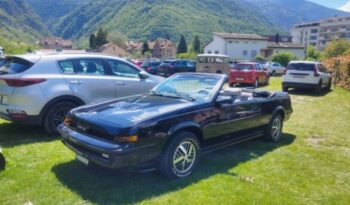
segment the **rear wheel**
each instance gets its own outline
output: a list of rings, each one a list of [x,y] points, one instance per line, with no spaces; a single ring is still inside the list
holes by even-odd
[[[50,134],[57,134],[57,126],[63,122],[66,115],[69,111],[75,107],[77,107],[77,105],[71,102],[59,102],[50,107],[49,110],[48,110],[44,120],[44,127],[46,131]]]
[[[283,93],[284,92],[288,92],[288,89],[290,89],[286,86],[282,86]]]
[[[159,171],[164,175],[169,178],[182,178],[190,175],[195,168],[197,164],[199,158],[200,150],[200,145],[197,137],[193,133],[184,131],[177,134],[174,137],[167,146],[160,159],[159,164]]]
[[[329,81],[327,85],[326,90],[329,91],[331,90],[331,85],[332,83],[330,78]]]
[[[276,71],[274,69],[272,72],[272,76],[276,76]]]
[[[264,135],[265,140],[273,142],[276,142],[280,140],[282,134],[283,124],[283,119],[282,115],[278,113],[279,114],[275,114],[273,118],[271,120],[265,131],[265,137]]]
[[[315,87],[314,91],[316,94],[320,94],[322,90],[322,81],[320,81],[318,85]]]
[[[265,82],[265,85],[269,85],[269,83],[270,77],[268,75]]]

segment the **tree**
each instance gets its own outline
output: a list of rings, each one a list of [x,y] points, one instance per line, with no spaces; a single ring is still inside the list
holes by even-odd
[[[90,36],[89,41],[89,45],[90,49],[96,49],[96,36],[93,32]]]
[[[108,38],[108,31],[101,28],[100,28],[97,33],[96,36],[96,38],[95,43],[96,47],[100,47],[105,44],[108,43],[107,36]]]
[[[319,51],[317,51],[315,47],[311,45],[308,45],[306,53],[306,59],[309,60],[316,60],[316,61],[320,60],[321,54]]]
[[[147,52],[151,51],[150,50],[149,45],[147,40],[146,39],[143,43],[142,54],[143,55]]]
[[[279,52],[281,53],[277,53],[272,56],[272,60],[273,62],[277,62],[286,67],[290,61],[298,59],[296,58],[297,57],[292,54],[293,53],[286,52]]]
[[[199,36],[195,36],[193,44],[194,50],[196,53],[200,53],[200,45],[201,47],[200,42]]]
[[[123,34],[119,32],[113,32],[109,34],[107,38],[108,42],[113,43],[119,46],[120,47],[124,48],[126,47],[126,43],[128,40],[127,36],[126,36]]]
[[[324,51],[324,55],[326,58],[330,58],[340,56],[346,53],[350,48],[350,43],[348,40],[342,39],[338,39],[340,40],[334,40],[328,44]]]
[[[261,56],[259,55],[255,57],[255,60],[258,61],[265,61],[265,59]]]
[[[187,46],[185,38],[182,34],[181,37],[177,50],[177,52],[178,54],[183,53],[187,53]]]

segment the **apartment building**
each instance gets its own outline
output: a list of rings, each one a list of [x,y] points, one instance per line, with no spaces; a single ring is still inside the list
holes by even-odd
[[[350,40],[350,16],[348,17],[335,17],[327,19],[321,20],[318,22],[308,23],[295,25],[291,33],[292,35],[292,40],[294,43],[298,43],[305,46],[310,45],[316,46],[315,47],[320,50],[324,49],[326,45],[334,39],[345,39]]]

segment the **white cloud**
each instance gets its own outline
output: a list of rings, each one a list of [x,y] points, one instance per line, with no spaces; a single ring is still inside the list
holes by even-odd
[[[348,2],[342,6],[338,8],[340,9],[338,10],[342,10],[345,11],[350,12],[350,1]]]

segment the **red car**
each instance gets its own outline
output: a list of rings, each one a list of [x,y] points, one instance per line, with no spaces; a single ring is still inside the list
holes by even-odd
[[[264,70],[261,64],[253,62],[246,62],[242,63],[239,63],[235,64],[230,72],[229,80],[229,84],[232,88],[235,84],[248,84],[257,87],[261,84],[269,84],[269,76],[268,72]]]

